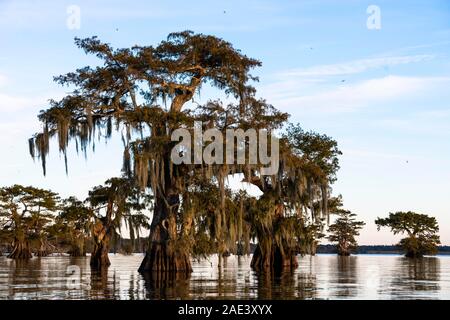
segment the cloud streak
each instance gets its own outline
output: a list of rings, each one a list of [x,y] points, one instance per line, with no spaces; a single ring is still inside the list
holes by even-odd
[[[22,111],[27,108],[31,108],[34,112],[40,106],[44,105],[48,103],[48,96],[44,97],[36,97],[32,98],[28,97],[22,97],[6,94],[0,92],[0,112],[15,112]]]
[[[285,97],[278,95],[270,95],[271,89],[268,90],[269,96],[269,100],[276,106],[284,110],[288,110],[292,111],[293,109],[316,113],[326,112],[331,113],[351,112],[364,107],[388,101],[394,101],[400,99],[411,99],[434,88],[438,85],[449,84],[450,78],[444,77],[416,77],[394,76],[386,76],[386,77],[370,79],[351,85],[343,85],[323,90],[310,94],[302,95],[298,90],[285,93]]]
[[[0,75],[0,87],[4,86],[7,82],[7,77],[1,74]]]
[[[362,73],[369,70],[406,64],[422,62],[432,60],[435,56],[423,54],[424,55],[401,56],[381,57],[356,60],[343,63],[314,66],[309,68],[295,69],[281,73],[281,76],[298,77],[317,77],[332,76],[354,74]]]

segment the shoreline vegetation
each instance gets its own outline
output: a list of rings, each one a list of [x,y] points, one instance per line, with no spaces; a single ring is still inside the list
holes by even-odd
[[[141,237],[138,242],[134,245],[136,249],[132,251],[133,241],[127,238],[118,238],[116,239],[118,246],[110,248],[109,254],[120,254],[124,255],[141,254],[145,254],[146,250],[146,245],[149,239],[145,237]],[[360,245],[352,251],[352,255],[375,254],[386,254],[405,255],[400,245]],[[337,254],[338,252],[337,246],[333,244],[318,244],[315,254]],[[446,245],[438,245],[436,255],[450,255],[450,246]],[[0,247],[2,254],[0,257],[4,256],[6,257],[9,251],[7,246]],[[256,244],[250,243],[250,254],[252,254],[256,248]],[[65,254],[70,255],[70,252],[59,252],[53,254]],[[138,247],[142,248],[139,251]],[[52,254],[48,255],[52,257]],[[87,255],[91,253],[86,253]]]
[[[404,253],[401,247],[397,245],[359,245],[352,254],[358,255],[356,254],[404,254]],[[316,253],[329,254],[336,254],[337,250],[335,245],[327,244],[322,245],[318,245]],[[438,246],[436,255],[450,255],[450,246],[444,246]]]

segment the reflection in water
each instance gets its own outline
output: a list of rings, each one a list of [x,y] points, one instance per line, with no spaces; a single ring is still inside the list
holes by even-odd
[[[399,296],[414,298],[414,292],[423,292],[425,298],[426,296],[426,291],[439,291],[440,287],[439,283],[440,277],[440,262],[439,258],[433,257],[426,257],[419,259],[397,259],[395,267],[397,271],[397,277],[393,278],[389,287],[392,290],[390,294],[394,297]]]
[[[275,274],[265,273],[257,275],[258,279],[258,299],[290,299],[297,298],[298,291],[296,286],[296,282],[294,276],[294,272],[284,271],[280,274]]]
[[[332,262],[337,266],[336,280],[337,288],[337,295],[341,297],[356,297],[358,294],[358,276],[357,269],[358,257],[354,256],[336,256],[336,261]]]
[[[15,261],[0,256],[0,299],[212,299],[216,298],[227,299],[429,299],[450,299],[450,257],[437,257],[412,260],[396,255],[363,255],[347,257],[338,257],[334,255],[323,255],[299,257],[299,268],[294,272],[283,272],[279,274],[255,273],[249,266],[252,257],[239,257],[231,256],[223,260],[222,267],[217,267],[217,257],[213,256],[193,263],[194,272],[189,276],[182,275],[140,274],[137,271],[143,255],[124,256],[120,255],[111,255],[111,266],[101,271],[91,271],[88,257],[73,258],[60,256],[52,257],[34,258],[28,261]]]
[[[142,275],[144,279],[145,283],[146,294],[146,298],[151,299],[170,299],[176,297],[182,299],[189,299],[189,283],[190,275],[183,273],[158,273],[154,272],[152,273],[146,273]]]
[[[105,267],[100,270],[91,269],[90,278],[90,295],[92,299],[100,299],[103,297],[109,297],[113,298],[115,292],[116,274],[113,270],[112,274],[112,278],[109,283],[108,272],[109,267]]]

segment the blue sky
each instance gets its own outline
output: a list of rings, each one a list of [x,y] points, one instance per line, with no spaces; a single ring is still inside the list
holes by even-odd
[[[436,216],[441,227],[441,241],[450,245],[450,216],[447,201],[450,190],[450,2],[445,0],[371,1],[346,0],[288,1],[230,1],[213,3],[209,1],[18,1],[0,0],[0,143],[3,154],[0,158],[0,185],[17,183],[50,188],[66,196],[74,194],[83,199],[90,188],[119,173],[121,165],[121,148],[118,139],[97,146],[95,154],[90,154],[87,162],[72,149],[69,158],[69,176],[65,175],[63,161],[54,147],[49,160],[47,177],[43,177],[39,163],[34,163],[27,153],[27,138],[40,128],[36,116],[38,111],[45,108],[47,99],[61,97],[67,91],[52,82],[52,77],[98,61],[74,47],[73,38],[96,35],[116,47],[156,44],[170,32],[188,29],[222,37],[251,57],[258,58],[264,64],[255,73],[261,78],[257,86],[259,94],[280,109],[291,114],[291,121],[301,123],[304,128],[328,134],[337,140],[342,151],[341,168],[333,192],[343,194],[345,206],[367,223],[359,238],[361,244],[391,244],[398,240],[387,231],[378,232],[373,222],[375,218],[399,210],[412,210]],[[381,30],[367,29],[368,5],[378,5],[381,15]],[[76,4],[81,10],[80,29],[69,29],[67,7]]]

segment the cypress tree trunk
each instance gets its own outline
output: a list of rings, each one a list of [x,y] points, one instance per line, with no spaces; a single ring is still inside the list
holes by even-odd
[[[263,241],[266,243],[258,244],[253,255],[251,263],[251,267],[257,271],[269,271],[273,270],[275,271],[292,270],[298,267],[298,263],[294,249],[287,252],[283,252],[280,247],[270,241]]]
[[[311,246],[309,254],[313,256],[317,255],[316,254],[318,244],[315,240],[311,245]]]
[[[175,174],[171,169],[171,165],[170,150],[164,156],[163,163],[165,168],[162,183],[164,186],[163,190],[157,190],[155,197],[155,206],[150,230],[149,243],[145,257],[139,268],[139,272],[181,272],[188,273],[192,272],[190,257],[190,248],[180,247],[182,241],[178,241],[177,228],[177,218],[180,201],[180,196],[177,190],[177,182]],[[183,221],[181,236],[185,232],[189,231],[185,229],[190,227],[189,222]]]
[[[407,251],[405,255],[405,257],[410,258],[422,258],[423,256],[422,254],[414,250],[410,250],[412,251]]]
[[[32,255],[28,242],[23,235],[21,237],[20,235],[15,237],[13,244],[11,253],[8,256],[8,258],[15,259],[29,259],[33,256]]]
[[[81,257],[86,255],[86,253],[84,244],[84,240],[81,236],[81,238],[77,238],[73,240],[71,244],[71,248],[68,253],[69,253],[70,256],[75,257]]]
[[[407,238],[403,239],[400,243],[405,251],[405,257],[410,258],[419,258],[423,257],[423,252],[422,254],[421,246],[419,241],[416,237],[414,233],[410,233]]]
[[[291,247],[288,245],[281,247],[274,241],[273,231],[268,231],[263,229],[263,230],[258,231],[258,244],[253,255],[251,263],[251,267],[257,271],[274,271],[278,272],[286,270],[293,270],[297,268],[298,264],[296,255],[297,251],[295,247]],[[274,213],[273,225],[277,225],[283,217],[284,208],[283,204],[278,204]]]
[[[73,246],[69,252],[68,252],[71,257],[82,257],[86,256],[86,252],[84,250],[77,246]]]
[[[350,256],[351,252],[350,251],[350,247],[348,243],[347,242],[343,242],[338,245],[338,255],[341,256]]]
[[[94,246],[93,251],[91,255],[90,264],[92,268],[97,269],[101,269],[102,267],[106,267],[110,265],[110,261],[108,255],[109,251],[110,235],[110,230],[109,226],[104,224],[104,222],[100,219],[98,219],[93,229],[93,234]]]
[[[164,200],[157,196],[156,200],[153,218],[151,226],[149,241],[149,246],[147,250],[146,255],[139,269],[139,272],[181,272],[190,273],[192,270],[188,248],[181,248],[176,246],[177,234],[176,217],[176,213],[178,209],[179,199],[178,194],[171,194],[167,197],[168,205]]]
[[[49,252],[48,254],[47,247],[45,241],[41,240],[39,242],[40,244],[39,249],[36,251],[35,255],[38,257],[43,257],[48,256]]]

